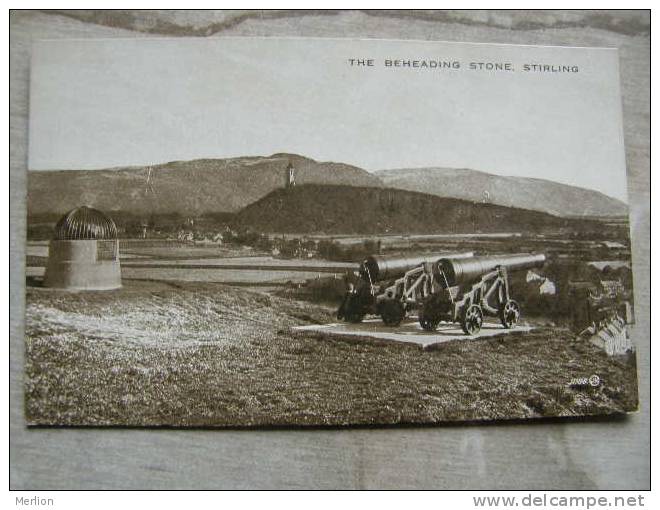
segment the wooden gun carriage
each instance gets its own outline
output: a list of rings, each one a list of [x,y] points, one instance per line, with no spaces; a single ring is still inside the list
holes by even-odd
[[[337,318],[352,322],[360,322],[368,314],[380,315],[386,325],[397,326],[410,311],[417,309],[419,323],[426,331],[434,331],[442,321],[459,323],[466,334],[473,335],[479,332],[485,315],[497,317],[506,329],[515,327],[519,320],[521,312],[519,304],[511,298],[508,271],[512,271],[542,267],[545,262],[545,256],[541,254],[523,254],[474,257],[472,252],[449,254],[432,254],[412,257],[392,256],[369,256],[360,266],[358,284],[350,286],[337,313]],[[388,285],[383,288],[376,282],[390,280]]]
[[[460,259],[474,256],[472,251],[464,253],[435,253],[409,256],[393,255],[388,256],[374,255],[367,257],[360,265],[358,273],[360,278],[356,284],[350,284],[344,299],[337,312],[338,319],[343,319],[349,322],[360,322],[368,314],[380,315],[386,325],[395,326],[401,323],[408,312],[418,307],[432,292],[433,275],[430,268],[433,262],[445,258]],[[383,289],[382,282],[386,285]]]
[[[507,329],[515,327],[519,320],[521,312],[519,304],[511,298],[507,271],[528,269],[540,267],[545,263],[545,254],[517,254],[502,256],[474,257],[469,259],[441,259],[435,268],[437,288],[425,299],[418,313],[418,320],[423,329],[433,332],[442,321],[459,323],[466,334],[473,335],[480,331],[485,315],[498,317],[502,325]]]

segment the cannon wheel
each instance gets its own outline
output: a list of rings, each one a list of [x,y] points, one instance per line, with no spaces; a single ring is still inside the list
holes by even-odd
[[[435,331],[437,328],[440,321],[437,319],[432,318],[427,314],[424,313],[423,309],[419,311],[418,319],[420,324],[423,329],[427,331]]]
[[[481,328],[483,321],[483,314],[481,309],[479,305],[471,304],[465,311],[462,318],[461,323],[462,330],[469,335],[473,335],[479,332]]]
[[[516,301],[512,300],[508,300],[501,309],[499,316],[502,324],[504,328],[509,329],[514,328],[517,324],[519,320],[521,312],[520,307]]]
[[[401,302],[392,299],[383,302],[380,308],[380,311],[383,322],[388,326],[398,326],[402,321],[405,316],[405,310]]]
[[[351,323],[361,323],[365,316],[365,314],[355,312],[351,312],[344,316],[345,321]]]
[[[348,294],[340,306],[337,312],[337,318],[341,320],[342,319],[350,323],[361,323],[365,316],[360,305],[358,296],[354,294]]]

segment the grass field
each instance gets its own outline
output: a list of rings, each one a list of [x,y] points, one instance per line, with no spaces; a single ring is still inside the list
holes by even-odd
[[[119,252],[122,263],[122,278],[127,279],[165,281],[211,282],[251,286],[280,286],[290,283],[301,283],[324,276],[333,276],[340,277],[346,270],[355,268],[355,264],[313,258],[309,259],[281,259],[244,247],[240,248],[223,246],[187,245],[161,247],[157,246],[148,246],[142,247],[138,246]],[[27,243],[26,272],[28,277],[43,277],[47,261],[48,243],[31,241]]]
[[[290,331],[290,326],[334,321],[332,308],[213,283],[128,282],[118,291],[69,293],[39,288],[27,288],[26,343],[26,416],[29,424],[223,426],[389,424],[615,413],[635,410],[637,403],[635,356],[610,357],[587,341],[576,341],[566,329],[550,328],[481,340],[448,342],[428,351],[412,345],[351,337],[329,337],[319,333]],[[597,386],[571,384],[572,380],[597,374],[602,382]]]

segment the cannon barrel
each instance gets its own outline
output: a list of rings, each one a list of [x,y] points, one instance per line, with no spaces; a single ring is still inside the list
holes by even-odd
[[[470,283],[476,281],[485,274],[499,267],[504,267],[508,270],[516,270],[529,269],[543,266],[546,259],[545,255],[541,254],[515,254],[513,255],[485,256],[458,259],[454,258],[444,258],[438,261],[437,266],[438,271],[443,273],[447,280],[447,285],[450,287],[464,283]]]
[[[408,271],[425,263],[431,262],[434,263],[440,259],[444,259],[459,260],[464,258],[473,257],[474,252],[462,252],[458,253],[432,253],[417,255],[372,255],[366,258],[361,264],[359,270],[360,277],[367,282],[373,282],[398,278],[402,276]]]

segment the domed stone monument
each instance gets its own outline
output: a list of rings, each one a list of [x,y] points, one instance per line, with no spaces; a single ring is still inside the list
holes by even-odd
[[[48,259],[43,286],[72,290],[107,290],[121,287],[121,274],[118,249],[117,228],[113,220],[101,211],[87,206],[80,206],[66,213],[55,226],[53,238],[50,242]]]

